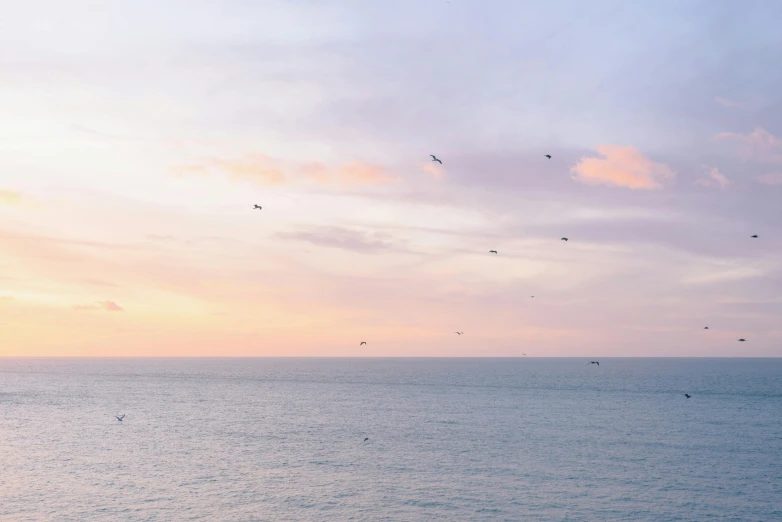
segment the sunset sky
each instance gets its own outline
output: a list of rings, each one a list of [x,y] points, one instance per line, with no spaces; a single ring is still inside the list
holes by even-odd
[[[6,4],[0,24],[0,355],[217,356],[782,356],[782,2],[670,1],[287,0],[31,1]]]

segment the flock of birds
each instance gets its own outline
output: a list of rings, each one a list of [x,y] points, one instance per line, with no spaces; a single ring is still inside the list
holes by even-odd
[[[430,153],[431,161],[436,162],[442,165],[442,161],[434,155]],[[262,210],[262,206],[254,203],[253,210]],[[119,422],[123,421],[125,414],[119,416],[115,416]],[[599,366],[599,361],[591,361],[587,364]],[[497,250],[489,250],[490,255],[491,254],[499,255]],[[544,156],[548,159],[552,159],[552,155],[547,154]],[[749,237],[756,239],[760,236],[754,234]],[[561,240],[566,242],[570,239],[566,237],[562,237]],[[685,392],[684,396],[688,399],[692,396]],[[360,346],[367,345],[366,341],[361,341]],[[740,337],[739,342],[746,342],[746,339]],[[462,335],[465,333],[457,331],[456,335]],[[366,437],[363,442],[367,442],[370,438]],[[705,326],[703,330],[708,330],[709,326]],[[531,298],[535,298],[534,294]],[[521,355],[527,355],[525,353]]]

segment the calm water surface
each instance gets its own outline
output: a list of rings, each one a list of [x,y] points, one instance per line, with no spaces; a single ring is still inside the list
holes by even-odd
[[[0,359],[0,519],[13,521],[332,520],[440,520],[621,521],[782,520],[782,359],[601,359],[600,367],[575,359]],[[127,413],[122,423],[112,415]]]

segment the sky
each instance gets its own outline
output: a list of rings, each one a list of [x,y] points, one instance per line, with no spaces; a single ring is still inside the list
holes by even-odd
[[[771,1],[683,1],[362,0],[186,0],[150,1],[31,0],[4,4],[0,35],[0,355],[13,356],[682,356],[699,357],[782,356],[782,33],[782,3]]]

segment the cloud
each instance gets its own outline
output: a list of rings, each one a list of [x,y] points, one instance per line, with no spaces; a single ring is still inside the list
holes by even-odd
[[[675,177],[675,173],[663,164],[653,162],[641,154],[638,150],[631,146],[607,145],[598,146],[598,153],[605,158],[583,157],[570,169],[575,174],[574,179],[589,184],[603,184],[629,188],[646,190],[662,188],[661,181]]]
[[[398,178],[391,177],[383,167],[371,164],[360,162],[351,162],[334,169],[329,169],[321,163],[317,162],[311,162],[301,166],[300,169],[306,179],[320,183],[325,184],[345,183],[343,184],[373,184],[393,182],[398,181]]]
[[[74,305],[72,308],[75,310],[83,311],[94,310],[104,310],[110,312],[120,312],[125,310],[115,302],[110,300],[106,300],[104,301],[96,301],[95,304],[87,305]]]
[[[436,164],[433,162],[428,162],[423,165],[423,171],[435,179],[439,181],[443,180],[446,176],[446,172],[444,168],[440,164]]]
[[[767,163],[782,164],[782,139],[778,138],[762,128],[758,127],[751,133],[745,134],[725,132],[716,135],[713,139],[717,141],[727,140],[736,143],[737,147],[737,155],[744,160],[752,160]]]
[[[758,176],[756,179],[761,183],[769,185],[782,185],[782,172],[773,172],[775,173],[770,173]]]
[[[319,246],[335,248],[363,253],[371,253],[395,249],[394,245],[388,240],[390,236],[384,233],[368,232],[338,227],[311,227],[295,232],[288,232],[278,233],[277,237],[283,239],[303,241]]]
[[[21,193],[15,191],[7,190],[0,190],[0,204],[9,205],[13,205],[18,204],[22,201],[23,197]]]
[[[722,106],[726,108],[741,108],[746,107],[746,104],[741,102],[736,101],[721,97],[715,97],[715,101]]]
[[[1,296],[0,297],[0,301],[9,301],[14,300],[14,297],[10,295],[3,295]]]
[[[718,187],[723,189],[730,185],[732,182],[726,178],[717,168],[713,168],[708,172],[707,177],[698,179],[696,182],[698,185],[706,187]]]
[[[176,166],[172,169],[175,175],[208,175],[210,171],[217,170],[227,175],[229,179],[241,181],[248,181],[264,185],[278,185],[286,182],[286,175],[274,159],[265,154],[247,154],[239,158],[231,159],[210,158],[202,164],[189,164]]]

